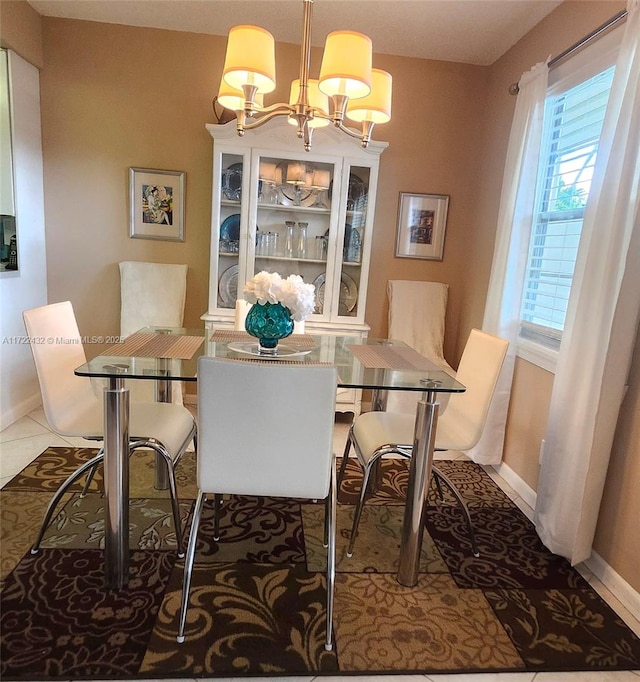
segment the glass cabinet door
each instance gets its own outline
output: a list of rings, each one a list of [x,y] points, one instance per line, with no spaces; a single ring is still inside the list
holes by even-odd
[[[248,278],[261,271],[277,272],[284,278],[292,274],[300,275],[305,282],[313,283],[316,288],[317,305],[314,315],[325,317],[328,313],[324,301],[327,277],[332,277],[333,270],[328,274],[327,267],[331,235],[336,229],[332,222],[332,194],[335,171],[335,164],[328,161],[310,161],[263,154],[258,157],[258,184],[254,226],[250,224],[248,251],[249,270]]]
[[[360,292],[364,286],[367,273],[363,271],[363,257],[365,245],[365,240],[369,240],[368,230],[370,222],[369,209],[369,193],[371,168],[362,166],[349,166],[344,173],[348,175],[348,183],[346,189],[346,207],[343,242],[341,246],[341,258],[336,259],[340,267],[339,277],[340,282],[336,309],[339,317],[358,317],[358,308],[360,301]]]
[[[221,153],[220,206],[218,245],[218,262],[217,266],[218,278],[217,304],[218,308],[227,308],[234,309],[238,291],[238,282],[245,279],[240,280],[241,253],[243,240],[241,238],[241,225],[243,209],[243,194],[246,199],[246,184],[243,171],[245,166],[242,155]]]

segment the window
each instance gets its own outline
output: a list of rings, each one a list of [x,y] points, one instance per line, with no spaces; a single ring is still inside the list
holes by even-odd
[[[615,68],[611,67],[560,93],[550,94],[545,103],[543,137],[537,183],[534,216],[530,239],[520,317],[520,337],[557,351],[563,329],[580,238],[585,207],[588,199],[606,107]]]

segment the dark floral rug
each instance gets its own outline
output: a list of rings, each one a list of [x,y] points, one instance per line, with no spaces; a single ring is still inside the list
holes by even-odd
[[[120,591],[103,590],[103,503],[99,473],[92,484],[90,494],[81,500],[79,486],[68,494],[37,555],[29,551],[51,493],[66,476],[96,451],[91,449],[49,448],[1,490],[1,677],[5,680],[141,679],[355,673],[369,674],[459,672],[619,670],[640,669],[640,641],[567,561],[546,551],[531,524],[478,464],[444,460],[438,465],[453,479],[470,507],[481,556],[474,559],[464,519],[450,494],[441,499],[432,485],[418,586],[402,587],[395,580],[407,470],[405,461],[385,460],[378,490],[365,507],[352,559],[344,553],[361,478],[359,468],[350,461],[339,499],[338,571],[335,596],[335,650],[324,651],[325,605],[325,551],[322,546],[323,505],[314,501],[236,496],[223,501],[220,542],[213,542],[212,507],[206,507],[202,518],[184,645],[175,643],[184,562],[177,560],[170,504],[166,492],[153,490],[153,456],[149,453],[134,455],[131,462],[131,565],[128,589]],[[188,452],[178,470],[184,527],[189,527],[195,492],[195,462]]]

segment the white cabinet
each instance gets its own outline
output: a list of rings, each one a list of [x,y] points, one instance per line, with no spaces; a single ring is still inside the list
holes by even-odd
[[[208,311],[201,317],[209,329],[233,327],[236,298],[242,298],[243,284],[259,271],[278,272],[282,277],[296,273],[316,286],[316,311],[306,320],[305,333],[345,333],[366,336],[370,327],[364,322],[379,159],[387,143],[373,142],[365,150],[353,139],[331,126],[314,130],[312,152],[305,152],[293,126],[280,117],[238,138],[234,121],[227,124],[206,126],[213,139],[213,173],[210,264]],[[354,391],[344,391],[338,397],[338,410],[359,412],[360,396]]]

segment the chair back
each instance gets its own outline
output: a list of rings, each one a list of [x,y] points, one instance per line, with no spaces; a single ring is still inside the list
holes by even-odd
[[[456,376],[457,381],[465,385],[466,389],[464,393],[451,395],[446,412],[438,422],[437,447],[441,448],[441,432],[450,433],[453,441],[446,444],[444,448],[465,451],[475,446],[480,438],[485,425],[489,408],[508,347],[508,341],[477,329],[472,329],[464,349]]]
[[[62,434],[73,435],[70,431],[70,425],[77,422],[78,413],[95,405],[97,399],[92,388],[91,381],[87,378],[76,376],[74,370],[87,361],[72,305],[69,300],[29,310],[23,312],[23,317],[33,356],[42,396],[44,412],[52,430]],[[101,432],[101,426],[96,425],[97,432]]]
[[[197,476],[199,488],[206,493],[220,493],[296,497],[320,499],[328,496],[331,472],[337,369],[331,366],[303,365],[280,362],[236,361],[202,356],[198,362],[198,416],[199,422]]]
[[[239,331],[245,331],[245,321],[248,314],[252,306],[252,304],[243,299],[237,299],[235,306],[234,330]]]
[[[146,262],[125,261],[120,263],[121,301],[120,334],[126,337],[144,326],[181,327],[183,322],[186,293],[186,285],[187,265],[179,264],[165,264]]]
[[[406,343],[444,370],[454,374],[453,370],[444,359],[443,348],[445,329],[445,320],[448,296],[448,284],[425,281],[389,280],[387,286],[387,293],[389,309],[388,316],[388,337]],[[419,394],[403,391],[388,391],[386,410],[390,412],[403,413],[415,413]],[[441,411],[445,410],[449,396],[445,394],[440,397]]]
[[[388,338],[403,341],[423,355],[439,365],[446,365],[443,350],[445,327],[445,319],[448,295],[448,284],[424,281],[388,280],[387,293],[389,306],[388,319]]]

